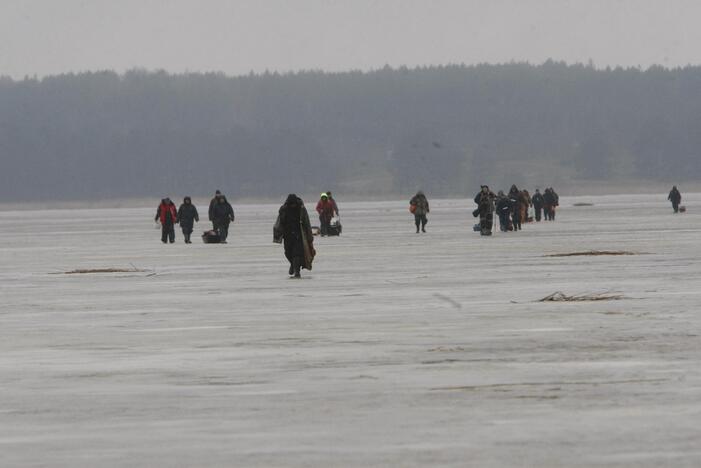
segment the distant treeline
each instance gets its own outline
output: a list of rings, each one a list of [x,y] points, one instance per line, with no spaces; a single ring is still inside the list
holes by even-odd
[[[278,196],[285,193],[330,190],[341,193],[407,194],[421,188],[433,195],[463,195],[477,191],[480,181],[507,188],[511,183],[546,186],[573,180],[686,180],[701,177],[701,67],[599,70],[589,66],[547,62],[541,65],[517,64],[384,69],[371,72],[267,74],[231,77],[220,74],[173,74],[135,70],[122,75],[111,72],[81,73],[25,80],[0,79],[0,197],[4,200],[75,199],[209,194],[218,187],[231,196]]]

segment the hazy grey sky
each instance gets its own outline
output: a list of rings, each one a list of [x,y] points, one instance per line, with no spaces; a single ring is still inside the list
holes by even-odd
[[[229,74],[242,74],[250,71],[314,69],[335,70],[378,68],[382,66],[519,61],[541,62],[549,58],[571,62],[595,61],[596,66],[661,64],[671,66],[701,63],[701,0],[277,0],[0,0],[0,74],[17,77],[99,69],[162,68],[171,71],[223,71]]]

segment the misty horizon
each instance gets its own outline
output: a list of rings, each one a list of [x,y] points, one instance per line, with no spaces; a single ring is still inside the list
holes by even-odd
[[[412,65],[402,64],[396,65],[385,64],[378,67],[366,69],[342,68],[330,70],[318,68],[281,70],[281,69],[251,70],[247,72],[234,74],[219,69],[171,71],[164,69],[135,66],[122,70],[112,68],[100,69],[69,70],[57,73],[43,75],[35,74],[18,77],[0,74],[0,80],[19,82],[27,80],[41,80],[67,76],[71,76],[110,73],[123,77],[131,73],[160,74],[166,74],[170,76],[197,76],[216,75],[231,78],[261,77],[273,75],[284,76],[291,76],[317,73],[326,75],[371,74],[385,70],[394,71],[400,71],[404,70],[417,71],[428,69],[455,68],[476,68],[482,66],[491,66],[496,67],[514,65],[523,65],[536,67],[553,64],[571,67],[584,67],[599,71],[630,70],[644,72],[656,69],[671,71],[698,68],[701,64],[692,64],[669,66],[659,63],[653,63],[646,66],[634,65],[627,66],[617,65],[598,65],[592,61],[580,62],[571,62],[548,58],[542,62],[534,63],[526,60],[520,61],[514,60],[506,62],[486,62],[470,64],[453,62]]]
[[[350,195],[402,195],[421,188],[437,196],[467,196],[485,182],[495,186],[564,186],[641,181],[658,183],[694,181],[701,173],[698,150],[701,146],[701,67],[598,70],[588,66],[548,62],[538,66],[522,64],[429,67],[341,73],[308,72],[228,77],[222,74],[175,74],[137,70],[125,73],[103,72],[56,76],[35,81],[0,80],[0,150],[5,168],[0,175],[0,194],[6,201],[59,200],[157,197],[163,194],[198,194],[221,188],[234,198],[254,198],[296,192],[314,193],[330,189]]]
[[[648,67],[656,63],[671,68],[701,63],[701,33],[696,23],[701,14],[701,4],[690,0],[672,0],[663,4],[654,0],[621,0],[614,2],[587,2],[552,0],[514,1],[443,0],[439,5],[423,0],[357,0],[351,3],[314,0],[253,2],[242,0],[209,0],[201,3],[188,0],[123,0],[119,2],[70,0],[54,1],[0,0],[0,74],[18,79],[27,76],[45,76],[93,70],[115,70],[121,73],[133,68],[181,73],[189,71],[221,71],[230,76],[271,71],[323,70],[327,71],[376,70],[387,64],[395,68],[447,64],[524,63],[541,64],[549,58],[571,64],[592,62],[598,67]]]

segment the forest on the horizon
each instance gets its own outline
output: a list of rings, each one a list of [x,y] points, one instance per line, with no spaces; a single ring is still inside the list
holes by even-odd
[[[514,64],[384,69],[368,72],[325,73],[316,71],[231,77],[215,73],[173,74],[135,70],[122,75],[108,71],[15,80],[0,77],[0,201],[91,199],[174,196],[208,194],[219,187],[232,197],[277,196],[291,192],[333,191],[350,194],[407,194],[421,188],[435,195],[465,195],[475,192],[482,182],[501,188],[513,184],[532,186],[563,185],[573,182],[637,180],[683,182],[701,177],[701,67],[604,69],[549,61],[541,65]]]

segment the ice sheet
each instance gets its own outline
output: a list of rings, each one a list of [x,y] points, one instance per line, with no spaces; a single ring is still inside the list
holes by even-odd
[[[302,280],[289,280],[281,246],[272,243],[273,205],[235,206],[237,216],[228,245],[183,244],[180,231],[175,245],[162,245],[152,220],[155,209],[0,211],[0,466],[316,466],[701,466],[701,245],[701,195],[685,195],[687,214],[673,215],[664,195],[563,198],[556,222],[527,225],[522,232],[484,238],[473,232],[472,201],[432,200],[427,234],[415,234],[407,202],[340,203],[344,231],[342,237],[317,239],[318,260]],[[536,300],[558,290],[570,294],[610,290],[623,294],[626,300],[594,303],[540,303]],[[641,256],[546,258],[545,254],[591,249],[636,251]],[[85,275],[59,274],[77,268],[133,267],[147,272]],[[592,202],[593,207],[572,207],[573,202]],[[200,222],[196,234],[208,227]]]

